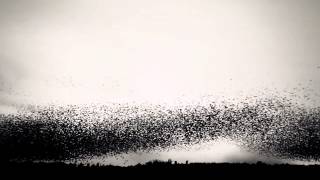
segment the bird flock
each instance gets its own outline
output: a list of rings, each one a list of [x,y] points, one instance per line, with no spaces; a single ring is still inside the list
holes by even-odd
[[[307,108],[285,97],[278,97],[260,98],[254,97],[242,102],[232,103],[219,103],[212,102],[204,104],[193,104],[182,106],[169,107],[163,105],[129,104],[117,104],[99,105],[95,104],[59,106],[55,105],[41,106],[30,105],[25,107],[17,114],[0,114],[0,160],[67,160],[71,158],[77,158],[104,155],[115,155],[121,153],[140,151],[151,151],[155,149],[169,148],[178,145],[186,146],[196,144],[200,142],[215,140],[221,138],[226,138],[234,140],[240,143],[242,148],[279,158],[284,158],[304,160],[319,160],[320,154],[320,107]]]

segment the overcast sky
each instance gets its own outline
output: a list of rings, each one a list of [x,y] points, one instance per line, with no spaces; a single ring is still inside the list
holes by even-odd
[[[320,93],[320,1],[316,0],[163,0],[67,0],[0,0],[0,108],[13,103],[84,103],[126,100],[171,101],[179,97],[196,98],[203,95],[231,92],[236,93],[241,91],[247,93],[265,88],[288,89],[304,86],[312,89],[315,94]]]

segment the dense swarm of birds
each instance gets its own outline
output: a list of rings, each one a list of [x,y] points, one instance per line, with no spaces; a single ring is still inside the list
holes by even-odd
[[[87,156],[112,155],[143,150],[144,151],[171,147],[177,145],[190,145],[205,141],[209,141],[221,138],[228,138],[239,142],[243,148],[280,158],[302,159],[307,160],[314,159],[318,160],[320,156],[320,108],[306,108],[286,98],[274,97],[272,98],[256,98],[245,102],[218,104],[214,103],[171,107],[156,105],[130,105],[126,104],[98,105],[38,106],[28,106],[18,114],[0,115],[0,155],[2,160],[66,160],[72,158],[79,158]]]

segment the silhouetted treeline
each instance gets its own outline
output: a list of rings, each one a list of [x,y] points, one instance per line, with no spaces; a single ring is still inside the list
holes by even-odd
[[[320,178],[320,166],[316,165],[310,165],[306,166],[300,165],[292,165],[286,164],[270,165],[259,162],[255,164],[235,163],[191,163],[185,164],[157,161],[153,161],[145,164],[140,164],[133,166],[126,167],[114,166],[103,166],[98,164],[94,165],[82,164],[67,164],[58,162],[50,163],[41,162],[37,163],[29,162],[20,162],[2,163],[0,167],[2,174],[9,175],[8,177],[39,177],[44,179],[49,178],[58,178],[62,177],[81,178],[111,177],[118,177],[116,178],[124,177],[128,178],[139,177],[145,177],[149,179],[160,178],[169,178],[176,177],[181,178],[192,177],[196,178],[207,177],[217,178],[221,177],[244,178],[253,178],[257,179],[266,178],[277,178],[281,177],[288,178],[307,178],[316,176]]]

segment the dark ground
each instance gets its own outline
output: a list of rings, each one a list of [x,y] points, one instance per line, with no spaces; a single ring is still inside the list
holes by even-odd
[[[320,178],[320,166],[316,165],[310,165],[308,166],[283,164],[279,165],[270,165],[259,162],[255,164],[237,164],[221,163],[217,164],[211,163],[204,164],[199,163],[179,164],[155,161],[153,162],[149,162],[143,165],[139,165],[126,167],[93,165],[80,165],[60,163],[34,163],[30,162],[16,163],[2,163],[1,168],[2,174],[6,175],[7,179],[16,178],[23,179],[28,178],[51,179],[69,178],[76,179],[80,178],[89,179],[111,179],[124,177],[125,178],[145,178],[149,179],[162,178],[208,178],[213,179],[218,178],[252,178],[256,179],[267,178],[291,178],[316,179]]]

